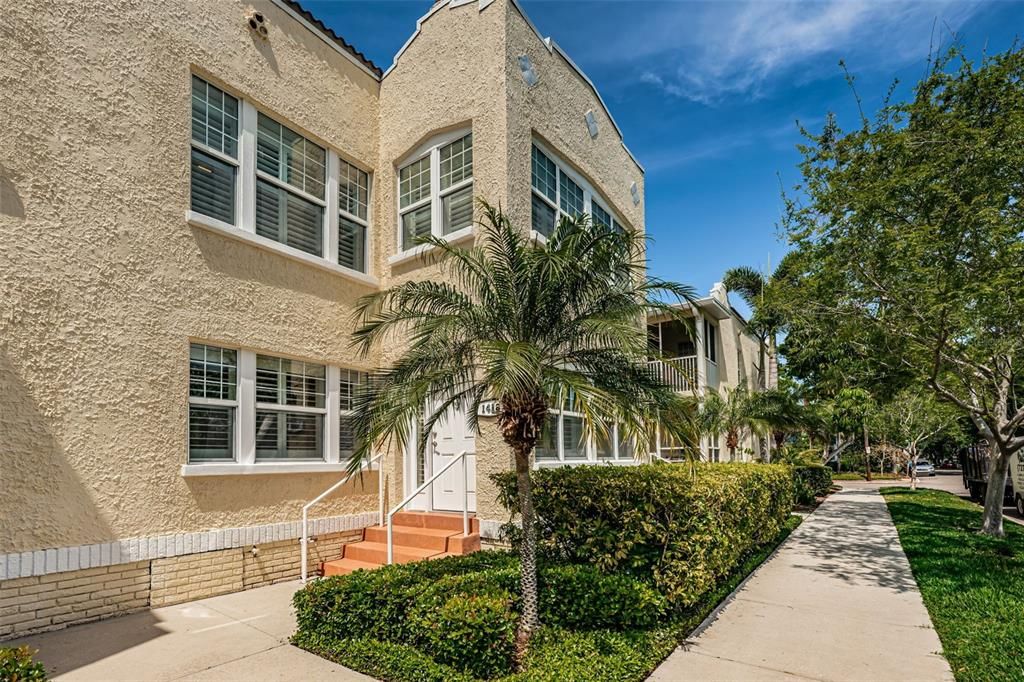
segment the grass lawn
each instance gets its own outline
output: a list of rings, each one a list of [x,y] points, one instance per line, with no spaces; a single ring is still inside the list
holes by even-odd
[[[703,620],[739,583],[763,562],[800,522],[800,516],[791,516],[775,541],[764,546],[752,553],[694,607],[666,622],[650,628],[620,631],[612,630],[574,630],[544,625],[535,636],[522,671],[500,679],[505,682],[639,682],[647,677]],[[300,647],[364,673],[387,680],[426,682],[473,682],[472,676],[437,663],[411,646],[369,639],[336,639],[306,635],[300,632],[292,641]]]
[[[1007,538],[1002,540],[977,535],[982,516],[980,508],[951,494],[939,491],[886,488],[880,490],[886,500],[925,603],[942,643],[945,654],[958,681],[1024,680],[1024,528],[1006,521]]]

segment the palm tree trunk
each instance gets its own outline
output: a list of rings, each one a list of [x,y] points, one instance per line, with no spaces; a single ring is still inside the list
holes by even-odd
[[[515,464],[522,528],[522,541],[520,545],[520,556],[522,612],[517,637],[517,651],[519,660],[522,661],[533,635],[539,627],[537,572],[536,557],[536,533],[530,476],[530,450],[518,447],[515,450]]]

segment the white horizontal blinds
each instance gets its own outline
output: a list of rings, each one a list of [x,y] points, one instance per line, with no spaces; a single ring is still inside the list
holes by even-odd
[[[431,233],[431,218],[432,214],[431,199],[430,154],[403,167],[399,173],[399,203],[401,214],[402,236],[401,250],[406,250],[415,246],[419,238]]]
[[[191,344],[189,368],[189,452],[188,457],[190,462],[234,460],[235,424],[237,405],[237,351],[201,344]]]
[[[324,419],[326,412],[326,366],[265,355],[256,355],[256,460],[324,460]]]
[[[599,205],[596,201],[592,201],[591,206],[592,220],[594,225],[609,228],[613,228],[613,220],[610,214]]]
[[[262,113],[258,113],[255,169],[257,173],[255,227],[257,234],[319,257],[323,255],[325,192],[327,159],[326,150]]]
[[[368,173],[342,160],[339,160],[338,196],[339,202],[338,251],[337,257],[339,265],[366,273],[367,249],[368,212],[370,181]]]
[[[549,236],[553,231],[557,216],[557,200],[558,196],[557,167],[535,144],[531,149],[532,187],[532,226],[533,230],[545,236]]]
[[[442,221],[441,232],[446,235],[472,225],[473,219],[473,191],[472,182],[473,160],[472,133],[440,148],[440,193],[442,205]]]
[[[235,224],[235,208],[236,176],[238,163],[239,113],[239,101],[235,98],[196,76],[192,76],[191,119],[191,210],[230,224]]]
[[[355,407],[355,398],[357,387],[366,381],[366,373],[342,368],[340,372],[339,413],[339,455],[342,460],[349,459],[353,454],[358,444],[355,436],[353,411]]]

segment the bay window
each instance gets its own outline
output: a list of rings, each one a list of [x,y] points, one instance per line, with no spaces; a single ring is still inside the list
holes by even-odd
[[[407,251],[415,247],[419,239],[427,235],[446,236],[471,227],[473,222],[473,157],[472,132],[449,141],[450,135],[422,150],[416,158],[399,169],[398,178],[400,250]]]
[[[556,161],[554,156],[536,142],[531,146],[531,223],[533,231],[545,237],[549,237],[561,218],[589,214],[594,224],[622,231],[622,225],[605,206],[607,202],[597,200],[597,194],[584,179],[570,170],[566,165]]]
[[[248,101],[232,96],[197,76],[192,76],[191,198],[187,218],[193,224],[276,251],[293,258],[332,269],[365,281],[368,268],[369,205],[372,174],[346,161],[335,152],[277,120]]]

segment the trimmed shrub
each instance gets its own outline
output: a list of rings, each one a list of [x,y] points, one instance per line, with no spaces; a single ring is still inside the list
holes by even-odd
[[[813,504],[816,497],[822,497],[828,494],[832,485],[832,471],[827,467],[819,465],[793,467],[793,478],[796,501],[801,504]]]
[[[793,474],[788,467],[777,465],[703,464],[695,466],[579,467],[537,470],[531,474],[538,530],[539,551],[547,558],[569,563],[589,564],[604,572],[622,572],[652,582],[674,607],[690,607],[751,550],[777,537],[793,505]],[[518,508],[514,475],[510,472],[495,475],[505,507],[513,510]],[[505,528],[514,545],[518,540],[513,524]]]
[[[410,615],[410,620],[416,632],[416,642],[420,650],[429,652],[436,661],[483,678],[493,677],[512,672],[514,660],[517,618],[510,608],[511,594],[483,594],[479,595],[455,594],[435,602],[419,603]]]
[[[27,645],[14,648],[4,647],[0,649],[0,680],[14,682],[41,682],[47,679],[44,665],[31,659],[34,653]]]
[[[575,629],[613,629],[620,630],[655,625],[668,611],[666,599],[649,584],[623,574],[601,572],[589,566],[564,565],[540,569],[539,574],[539,607],[543,623]]]

